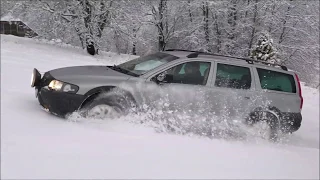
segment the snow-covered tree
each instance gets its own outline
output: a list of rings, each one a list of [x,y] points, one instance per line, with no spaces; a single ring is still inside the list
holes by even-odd
[[[309,82],[318,85],[319,77],[319,1],[267,0],[238,0],[222,1],[200,0],[177,0],[173,1],[165,0],[71,0],[60,1],[38,0],[12,1],[5,0],[1,2],[1,14],[10,11],[15,17],[24,21],[42,37],[49,39],[60,39],[64,42],[85,48],[91,44],[96,49],[121,53],[128,53],[142,55],[169,48],[209,51],[215,53],[239,56],[254,56],[258,59],[270,61],[274,58],[281,59],[280,63],[298,72],[302,81]],[[272,56],[275,52],[265,54],[263,47],[257,48],[260,32],[265,32],[273,39],[272,50],[276,49],[276,55]]]
[[[273,44],[273,40],[270,36],[268,32],[261,32],[261,33],[258,39],[257,38],[257,42],[253,49],[252,49],[250,57],[256,60],[265,61],[271,63],[279,63],[276,57],[277,50],[275,48]]]
[[[149,7],[150,15],[150,17],[147,22],[151,25],[155,27],[157,31],[157,35],[156,35],[158,50],[162,51],[168,47],[170,43],[175,41],[173,40],[180,35],[179,32],[179,27],[185,27],[185,24],[183,24],[183,18],[187,13],[188,15],[187,7],[186,3],[181,0],[173,1],[163,0],[160,0],[156,1],[149,1],[145,4]]]
[[[0,3],[0,7],[1,9],[0,14],[1,16],[5,16],[8,12],[13,10],[14,7],[17,7],[17,4],[19,7],[20,3],[16,1],[5,0],[1,0]]]
[[[110,22],[112,11],[113,0],[80,0],[56,1],[38,0],[38,4],[41,9],[51,13],[52,14],[51,18],[59,19],[59,21],[64,22],[65,26],[72,26],[78,36],[81,43],[82,47],[87,49],[88,53],[93,55],[97,53],[99,48],[99,41],[105,28]]]

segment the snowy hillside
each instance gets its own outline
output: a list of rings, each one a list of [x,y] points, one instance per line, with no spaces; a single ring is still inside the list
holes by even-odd
[[[56,117],[41,110],[33,90],[30,86],[30,77],[33,67],[37,68],[42,72],[55,68],[67,66],[93,64],[117,64],[132,58],[127,55],[118,55],[111,53],[106,53],[93,57],[80,49],[64,45],[58,45],[5,35],[1,35],[1,179],[32,179],[39,178],[43,179],[90,178],[94,179],[101,178],[139,178],[186,179],[215,178],[268,179],[286,179],[290,178],[301,179],[319,179],[319,91],[314,89],[303,86],[304,105],[303,110],[303,120],[301,129],[279,144],[274,144],[263,141],[233,141],[180,136],[157,133],[151,128],[136,125],[122,119],[111,121],[67,121]]]

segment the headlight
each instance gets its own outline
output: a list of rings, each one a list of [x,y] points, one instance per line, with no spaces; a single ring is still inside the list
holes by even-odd
[[[56,80],[52,80],[49,85],[49,89],[57,91],[69,92],[76,93],[78,90],[79,89],[78,86],[66,83]]]
[[[55,80],[52,80],[49,85],[49,87],[50,89],[60,91],[63,85],[63,83],[59,81]]]

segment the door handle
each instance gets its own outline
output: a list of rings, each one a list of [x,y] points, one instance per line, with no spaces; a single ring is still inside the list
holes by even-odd
[[[246,99],[250,99],[250,97],[243,97]]]

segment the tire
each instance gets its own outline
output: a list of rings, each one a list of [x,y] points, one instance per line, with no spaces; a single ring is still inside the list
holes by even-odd
[[[253,126],[258,129],[258,131],[260,135],[264,133],[265,133],[263,137],[264,138],[265,138],[272,142],[276,142],[279,140],[280,128],[280,121],[281,117],[278,112],[271,108],[265,109],[260,109],[259,107],[258,111],[256,111],[250,114],[250,115],[246,122],[247,124],[248,125]],[[261,125],[267,126],[264,130],[264,127],[258,127]]]
[[[108,118],[117,118],[121,116],[126,115],[131,112],[131,111],[133,107],[134,109],[135,105],[133,98],[130,96],[122,94],[121,95],[117,94],[108,94],[105,96],[100,97],[98,96],[89,102],[84,105],[81,109],[81,115],[85,117],[94,118],[101,118],[99,119]],[[101,112],[99,113],[98,111],[100,108]]]

